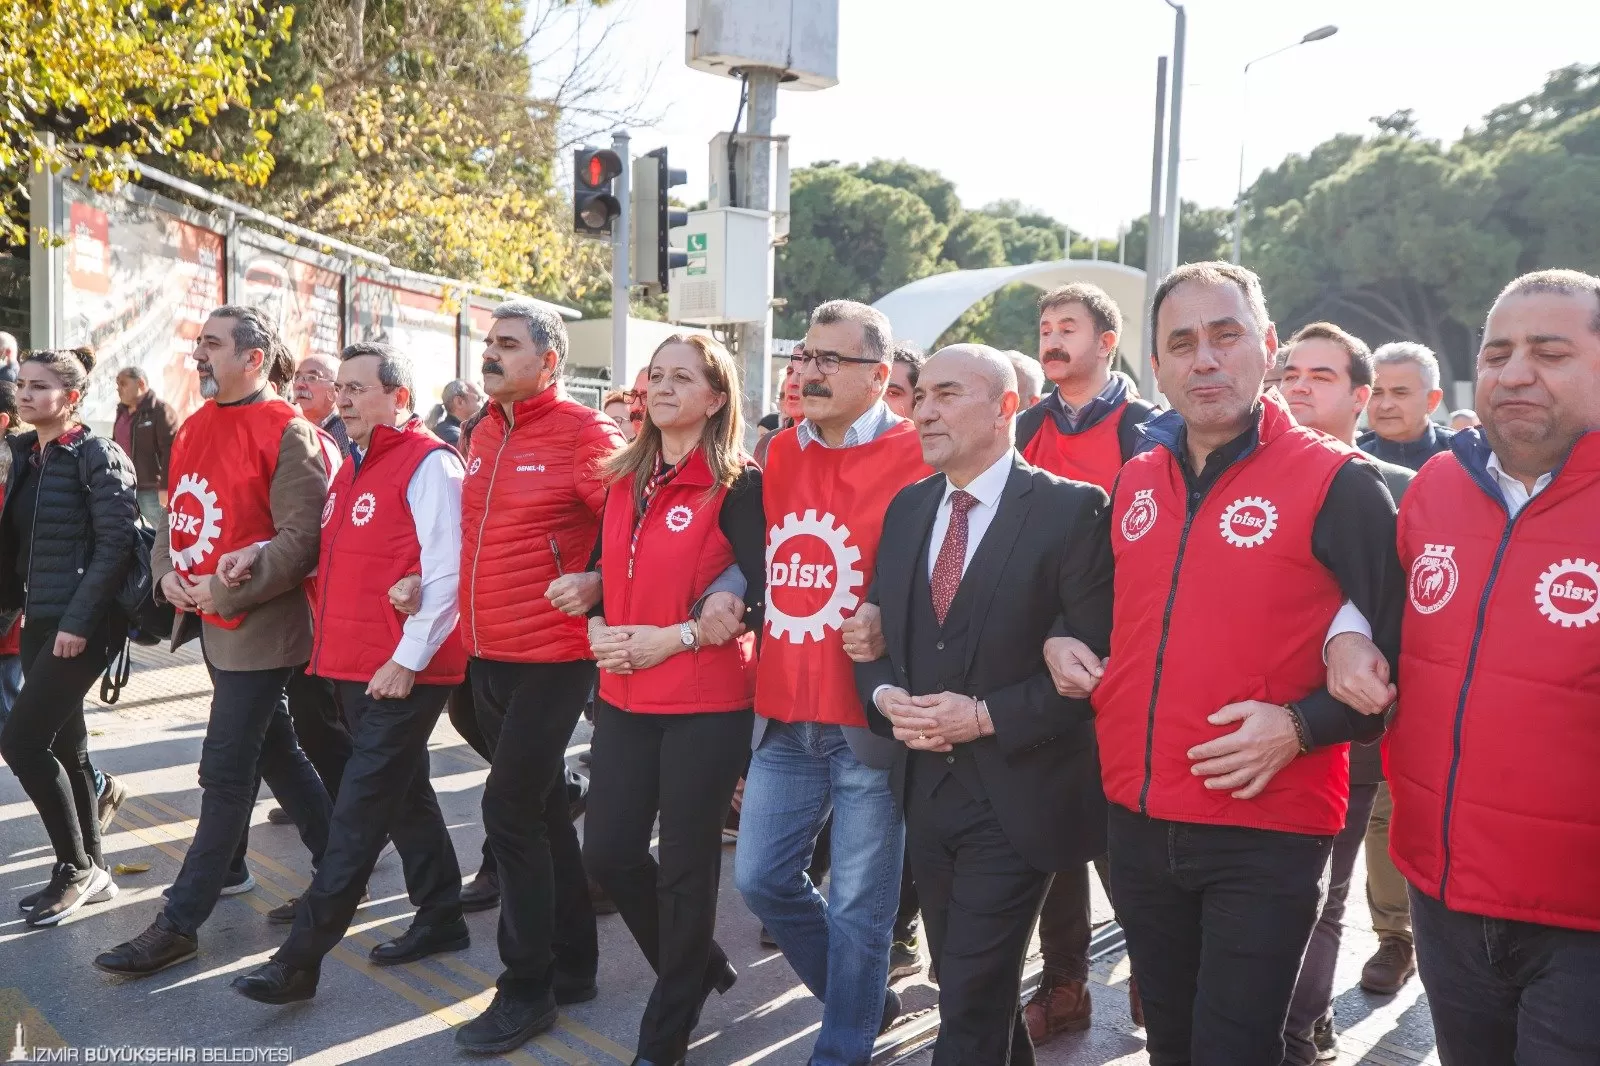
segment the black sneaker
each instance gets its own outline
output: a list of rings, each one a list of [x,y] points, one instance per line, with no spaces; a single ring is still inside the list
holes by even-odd
[[[242,894],[250,891],[256,887],[256,883],[247,865],[243,865],[240,871],[230,871],[220,891],[221,896],[230,896]]]
[[[1316,1051],[1316,1061],[1335,1061],[1338,1057],[1337,1033],[1331,1016],[1326,1016],[1316,1022],[1313,1029],[1312,1041]]]
[[[897,980],[915,975],[924,968],[919,952],[919,941],[913,934],[908,940],[894,940],[891,950],[889,976],[890,980]]]
[[[279,806],[275,806],[269,809],[267,816],[267,820],[269,824],[279,826],[291,826],[294,824],[293,819],[288,812]]]
[[[163,916],[158,916],[152,924],[137,937],[95,957],[94,965],[103,971],[119,976],[139,977],[149,975],[192,958],[197,954],[198,945],[196,937],[183,934],[170,927]]]
[[[111,774],[104,774],[105,786],[97,801],[97,814],[102,835],[108,833],[118,811],[127,797],[126,787]]]
[[[25,921],[30,927],[43,927],[57,924],[73,914],[85,904],[108,901],[118,895],[118,889],[107,870],[92,865],[88,871],[79,871],[72,863],[57,863],[53,869],[51,881],[38,896]]]
[[[550,1029],[556,1022],[559,1010],[552,994],[532,1003],[515,1001],[497,991],[489,1007],[479,1016],[457,1030],[456,1045],[464,1051],[479,1054],[502,1054],[516,1049],[535,1036]]]

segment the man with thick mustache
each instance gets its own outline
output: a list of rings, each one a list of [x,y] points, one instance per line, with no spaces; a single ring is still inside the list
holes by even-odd
[[[293,400],[303,416],[328,434],[337,446],[342,457],[348,459],[350,455],[350,440],[336,407],[336,382],[340,361],[331,355],[313,354],[300,361],[293,378]]]
[[[594,548],[606,491],[598,464],[624,443],[611,419],[567,397],[560,384],[568,337],[559,315],[530,302],[510,302],[495,309],[481,368],[491,403],[470,437],[463,495],[460,635],[466,647],[477,719],[493,759],[482,799],[484,827],[494,856],[501,894],[499,943],[504,970],[489,1009],[457,1031],[458,1046],[482,1054],[508,1052],[555,1024],[559,1005],[594,999],[599,950],[578,837],[569,817],[564,775],[564,750],[596,677],[584,618],[561,613],[545,596],[551,581],[584,570]]]

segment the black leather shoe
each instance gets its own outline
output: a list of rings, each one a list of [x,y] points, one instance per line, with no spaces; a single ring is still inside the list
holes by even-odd
[[[159,917],[137,937],[100,954],[94,961],[95,966],[105,972],[120,976],[139,977],[149,975],[192,958],[197,954],[197,938],[180,933],[166,924],[164,917]]]
[[[404,935],[394,940],[377,945],[369,953],[370,960],[376,965],[389,966],[412,962],[440,952],[462,950],[470,947],[470,932],[464,920],[458,919],[453,922],[434,925],[412,925]]]
[[[548,995],[540,1001],[521,1002],[508,998],[498,990],[486,1012],[457,1029],[456,1042],[459,1049],[476,1054],[502,1054],[516,1049],[535,1036],[550,1029],[558,1018],[558,1008],[554,998]]]
[[[315,994],[319,978],[319,971],[296,968],[274,958],[251,973],[236,977],[231,983],[233,989],[246,997],[259,1002],[271,1004],[284,1004],[312,999]]]
[[[631,1066],[684,1066],[686,1060],[682,1057],[669,1061],[648,1060],[637,1056],[632,1061]]]
[[[712,991],[725,995],[737,981],[738,973],[729,961],[724,960],[719,968],[714,961],[708,971],[702,987],[702,994],[689,1023],[688,1032],[690,1036],[698,1026],[704,1006]]]
[[[556,1003],[560,1005],[570,1005],[594,1000],[598,994],[597,984],[594,976],[564,975],[557,971],[552,984],[552,990]]]
[[[480,869],[471,881],[462,888],[460,895],[461,908],[466,912],[474,912],[492,909],[500,904],[500,891],[497,875]]]

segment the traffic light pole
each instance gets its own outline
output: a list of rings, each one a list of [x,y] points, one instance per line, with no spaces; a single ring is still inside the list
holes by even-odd
[[[630,389],[633,383],[628,379],[627,358],[627,337],[631,282],[630,276],[631,256],[631,160],[629,152],[630,136],[625,130],[613,135],[613,149],[621,161],[621,172],[615,180],[616,197],[620,205],[620,212],[614,221],[612,235],[612,343],[611,382],[614,389]]]
[[[742,150],[747,152],[749,180],[746,187],[738,189],[740,207],[770,212],[773,206],[771,200],[773,143],[772,136],[781,71],[762,68],[748,70],[748,136]],[[752,445],[755,423],[769,408],[772,393],[770,345],[773,329],[773,317],[769,301],[773,292],[774,258],[770,244],[764,266],[769,304],[763,321],[739,324],[737,335],[743,378],[743,406]]]

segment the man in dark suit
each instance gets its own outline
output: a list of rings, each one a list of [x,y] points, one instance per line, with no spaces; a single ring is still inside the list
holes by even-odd
[[[845,643],[858,654],[857,679],[872,731],[900,740],[889,783],[907,818],[907,845],[940,985],[941,1028],[933,1063],[1033,1064],[1035,1058],[1018,1002],[1025,950],[1052,872],[1082,865],[1104,849],[1106,821],[1089,704],[1057,695],[1042,654],[1046,637],[1066,631],[1092,647],[1108,647],[1112,592],[1106,493],[1096,487],[1057,478],[1026,464],[1013,448],[1017,392],[1015,371],[1005,355],[984,345],[955,345],[936,353],[919,375],[914,413],[926,461],[939,473],[899,492],[886,513],[882,542],[905,550],[883,553],[869,599],[881,612],[881,639],[857,643],[854,626]]]

